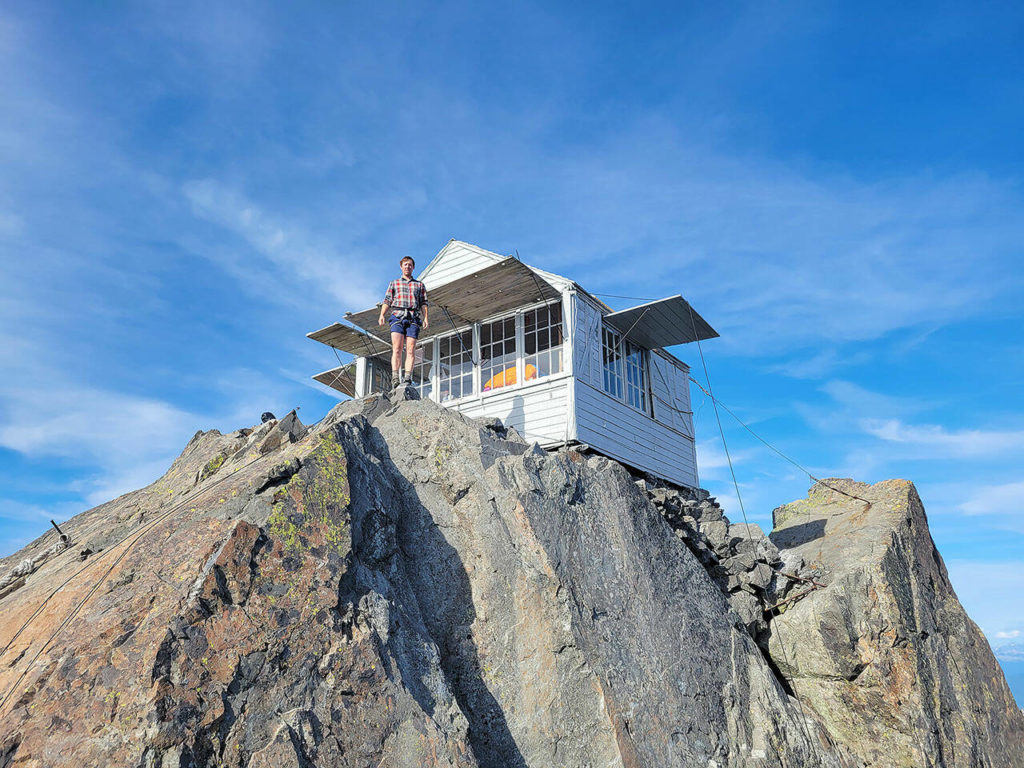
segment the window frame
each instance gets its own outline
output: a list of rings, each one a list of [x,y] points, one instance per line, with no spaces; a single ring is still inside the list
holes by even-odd
[[[477,397],[480,384],[479,370],[480,366],[474,362],[478,357],[477,347],[478,337],[474,326],[467,327],[463,326],[452,332],[434,337],[430,343],[434,344],[434,358],[436,362],[432,378],[431,399],[443,405],[455,403]],[[440,351],[441,342],[447,339],[455,340],[466,332],[470,332],[469,360],[471,368],[470,373],[470,382],[472,390],[469,394],[465,394],[444,400],[441,399],[442,367],[442,361]],[[460,356],[466,353],[459,344],[458,351]],[[463,378],[466,374],[460,373],[458,378]]]
[[[521,311],[516,311],[487,319],[474,324],[476,331],[476,343],[474,355],[477,361],[476,367],[479,371],[480,385],[479,393],[484,396],[517,387],[521,381],[522,354],[523,348],[521,342]],[[516,374],[516,384],[504,384],[496,389],[492,388],[485,393],[483,389],[484,383],[492,379],[499,372],[498,368],[488,367],[489,376],[485,379],[482,337],[483,326],[504,325],[510,318],[512,321],[513,361]],[[502,336],[501,345],[506,344],[510,336]],[[492,336],[487,346],[493,347],[495,343]],[[491,356],[488,361],[497,359]],[[501,371],[508,370],[506,365]],[[502,358],[508,353],[502,353]]]
[[[623,337],[621,333],[602,321],[601,326],[602,374],[602,392],[609,397],[646,416],[653,419],[653,395],[650,376],[650,350]],[[607,349],[611,349],[616,353],[619,366],[618,379],[621,385],[621,395],[611,392],[607,387],[605,354]],[[641,380],[638,387],[631,383],[629,353],[631,349],[639,352],[639,371]],[[639,390],[642,407],[639,407],[632,402],[630,396],[631,388]],[[616,339],[614,348],[609,348],[606,342],[607,336]]]
[[[390,390],[391,376],[390,366],[378,358],[368,358],[367,363],[368,394],[378,393],[385,393]],[[376,389],[378,381],[379,379],[380,389]]]
[[[520,345],[522,350],[520,357],[521,367],[517,381],[521,381],[525,384],[537,381],[549,380],[566,372],[566,362],[567,336],[565,330],[566,325],[564,304],[560,301],[551,301],[528,307],[522,308],[520,312],[521,318],[519,323],[521,339]],[[560,336],[560,342],[543,350],[536,350],[532,353],[527,352],[527,342],[526,316],[531,313],[538,313],[542,310],[546,310],[547,325],[545,327],[549,342],[552,327],[558,327]],[[540,362],[541,356],[547,356],[549,361],[554,359],[557,350],[558,370],[542,376],[538,374],[541,369]],[[529,382],[525,382],[526,366],[530,364],[531,357],[534,361],[534,366],[538,373],[537,377]],[[558,320],[556,324],[551,323],[551,315],[553,306],[558,308]],[[534,335],[536,342],[540,339],[540,324],[529,333]]]
[[[643,347],[627,339],[623,339],[622,344],[625,391],[624,392],[624,399],[627,405],[653,418],[652,403],[652,394],[650,384],[650,370],[649,351]],[[635,385],[631,377],[631,368],[638,370],[639,380]],[[637,391],[641,403],[639,406],[632,402],[632,391]],[[638,354],[638,365],[632,365],[631,360],[631,353],[634,349]]]
[[[567,354],[567,341],[564,301],[561,297],[553,300],[539,302],[486,318],[479,322],[461,326],[432,338],[425,343],[434,345],[433,350],[434,372],[431,378],[431,392],[430,399],[443,405],[456,405],[497,395],[506,392],[540,385],[571,375],[566,366]],[[559,306],[561,333],[561,342],[558,346],[559,372],[524,381],[525,361],[524,317],[527,312],[555,304]],[[514,318],[516,383],[483,392],[482,387],[484,383],[481,350],[481,330],[483,326],[510,319]],[[472,340],[473,380],[473,393],[441,401],[441,370],[440,345],[442,341],[470,331]]]
[[[609,396],[619,401],[624,401],[625,388],[624,363],[622,352],[622,338],[619,332],[602,322],[601,326],[602,378],[602,390]],[[613,392],[609,387],[610,382],[619,384]],[[609,344],[609,338],[614,342]],[[609,369],[609,362],[613,364]]]

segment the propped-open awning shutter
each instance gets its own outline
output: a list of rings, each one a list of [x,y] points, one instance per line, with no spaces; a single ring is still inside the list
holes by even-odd
[[[355,364],[354,362],[314,375],[314,380],[342,392],[350,397],[355,397]]]
[[[389,357],[391,353],[390,345],[383,339],[358,329],[347,326],[340,323],[335,323],[330,326],[308,334],[307,337],[354,355],[366,357]]]
[[[720,336],[681,296],[677,295],[606,315],[603,320],[635,343],[648,349],[652,349],[713,338]]]

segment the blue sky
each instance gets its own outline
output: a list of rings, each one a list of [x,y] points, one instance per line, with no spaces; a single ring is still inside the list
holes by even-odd
[[[717,395],[751,426],[820,476],[913,479],[923,496],[937,542],[965,605],[996,646],[1024,638],[1024,245],[1024,47],[1024,12],[1015,4],[506,4],[153,3],[53,4],[14,1],[0,8],[0,475],[0,555],[12,552],[58,521],[157,477],[197,429],[231,430],[298,406],[305,421],[320,419],[335,399],[308,376],[332,365],[333,355],[303,335],[377,299],[401,254],[425,263],[453,236],[575,279],[593,291],[647,297],[683,293],[723,336],[703,346]],[[768,452],[722,415],[749,517],[769,529],[771,508],[806,493],[807,478]],[[702,479],[739,518],[710,405],[694,390]],[[694,348],[672,350],[700,371]]]

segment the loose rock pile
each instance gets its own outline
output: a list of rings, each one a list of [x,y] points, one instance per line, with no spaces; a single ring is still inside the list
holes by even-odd
[[[784,559],[775,545],[757,524],[731,523],[716,500],[704,489],[688,489],[667,485],[662,481],[644,477],[636,481],[675,532],[706,569],[738,615],[742,625],[754,639],[765,645],[770,619],[783,601],[793,597],[795,585],[814,575],[805,571],[800,557]]]

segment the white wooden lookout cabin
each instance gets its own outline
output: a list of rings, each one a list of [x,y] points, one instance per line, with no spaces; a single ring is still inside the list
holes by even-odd
[[[451,240],[419,275],[428,292],[430,326],[421,335],[412,378],[421,395],[472,417],[494,416],[545,448],[583,442],[595,451],[679,485],[696,488],[698,481],[687,365],[664,349],[668,346],[716,337],[718,333],[679,295],[615,312],[573,281],[464,242]],[[309,334],[310,338],[356,356],[354,362],[320,373],[312,378],[355,398],[386,390],[390,383],[391,345],[387,328],[378,326],[379,306],[344,316],[350,325],[337,323]]]

